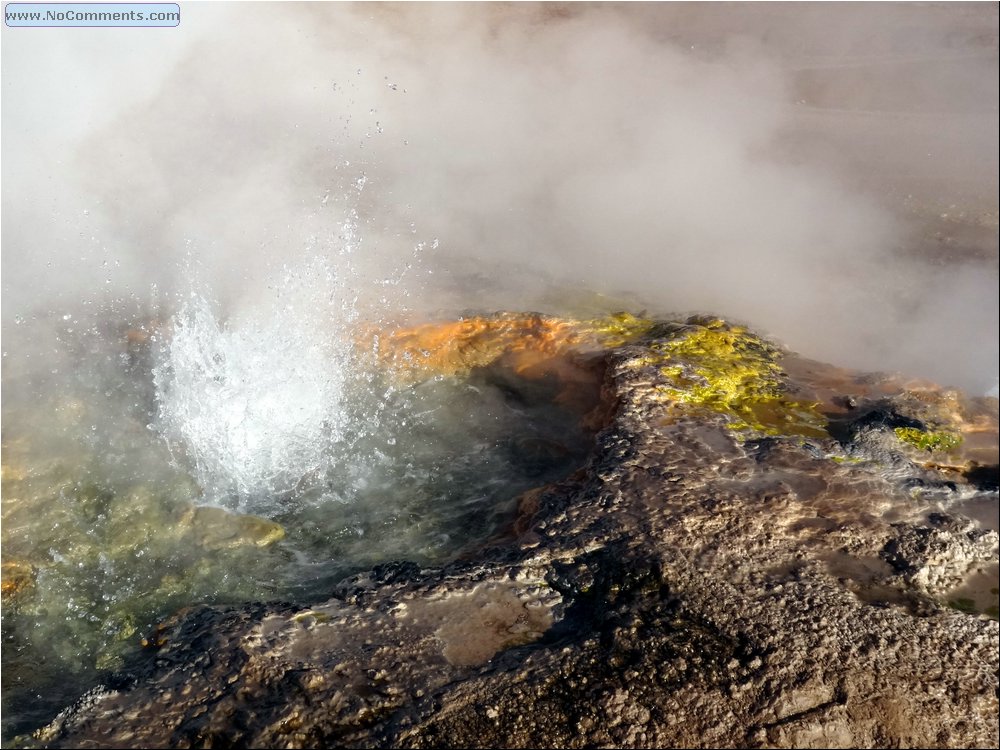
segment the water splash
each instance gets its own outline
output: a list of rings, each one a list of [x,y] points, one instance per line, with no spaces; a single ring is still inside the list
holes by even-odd
[[[159,407],[159,429],[168,442],[186,455],[208,502],[262,512],[309,477],[323,473],[331,459],[331,446],[341,438],[345,420],[342,405],[351,346],[344,324],[353,317],[352,304],[338,301],[339,278],[321,258],[294,272],[286,269],[282,280],[241,317],[225,321],[204,293],[192,292],[172,321],[173,328],[160,353],[160,360],[153,371]]]

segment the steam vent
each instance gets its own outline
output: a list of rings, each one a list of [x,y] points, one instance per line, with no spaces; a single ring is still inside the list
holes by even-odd
[[[479,399],[492,392],[506,410],[531,416],[498,443],[503,449],[472,473],[480,477],[499,461],[521,482],[475,493],[480,504],[444,524],[471,534],[450,548],[396,555],[389,540],[386,559],[366,558],[306,589],[234,602],[185,606],[145,628],[136,609],[107,615],[98,683],[44,728],[15,738],[19,747],[826,747],[995,747],[998,740],[998,402],[921,382],[846,370],[800,357],[746,329],[708,316],[665,321],[623,313],[585,320],[508,312],[397,328],[360,328],[355,342],[401,393],[453,385]],[[89,553],[85,535],[66,553],[76,565],[123,566],[134,545],[184,545],[188,567],[151,576],[144,597],[204,574],[214,564],[248,564],[298,543],[292,520],[249,504],[236,510],[177,504],[157,518],[142,510],[134,487],[124,523],[132,535]],[[19,551],[5,541],[4,617],[27,617],[43,584],[61,574],[50,557],[7,558]],[[28,447],[4,444],[4,527],[25,522],[12,503],[41,493],[39,482],[65,483],[53,466],[32,465]],[[94,488],[84,495],[93,518],[123,514],[113,494]],[[126,344],[140,358],[147,340],[133,331]],[[449,463],[435,468],[440,475],[461,470]]]

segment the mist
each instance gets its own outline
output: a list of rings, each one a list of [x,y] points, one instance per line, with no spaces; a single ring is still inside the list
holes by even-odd
[[[996,384],[998,351],[998,11],[994,4],[461,4],[185,3],[177,29],[3,29],[3,325],[38,311],[70,310],[123,296],[153,305],[187,290],[193,270],[234,316],[255,305],[281,271],[318,254],[340,260],[367,315],[445,315],[471,309],[545,309],[566,290],[586,290],[639,304],[656,314],[704,311],[744,321],[805,355],[847,366],[904,372],[981,394]]]

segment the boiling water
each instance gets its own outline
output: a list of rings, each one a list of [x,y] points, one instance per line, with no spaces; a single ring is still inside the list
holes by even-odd
[[[348,416],[344,408],[345,388],[349,370],[350,340],[343,308],[327,301],[323,282],[335,283],[336,275],[317,261],[301,273],[287,273],[274,297],[257,306],[236,323],[224,326],[206,298],[193,292],[175,317],[153,372],[160,406],[159,429],[169,442],[187,453],[206,500],[243,509],[262,504],[267,511],[273,497],[293,491],[304,478],[324,471],[331,464],[331,448],[342,441]]]
[[[503,368],[480,369],[468,377],[433,377],[410,383],[376,367],[369,340],[358,336],[357,314],[329,292],[334,279],[316,268],[286,277],[256,309],[224,314],[201,292],[183,298],[170,316],[120,307],[85,315],[77,310],[18,322],[6,338],[3,416],[3,551],[7,591],[3,621],[4,738],[35,728],[127,659],[158,620],[191,603],[322,599],[344,575],[392,558],[436,565],[474,548],[512,519],[518,493],[564,475],[581,462],[589,446],[576,414],[554,403],[554,385],[523,381]]]

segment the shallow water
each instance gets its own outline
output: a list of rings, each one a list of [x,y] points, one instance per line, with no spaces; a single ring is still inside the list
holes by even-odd
[[[17,356],[4,357],[3,548],[5,591],[3,634],[3,734],[6,739],[42,724],[135,652],[158,621],[187,604],[274,600],[311,601],[324,596],[344,576],[382,561],[404,559],[439,565],[484,541],[512,520],[519,493],[563,476],[582,461],[590,445],[578,409],[556,403],[557,384],[544,379],[529,381],[500,364],[459,377],[434,376],[413,382],[378,369],[369,353],[348,337],[322,336],[310,317],[220,323],[210,305],[199,303],[168,320],[143,311],[71,312],[20,322],[5,343]]]

